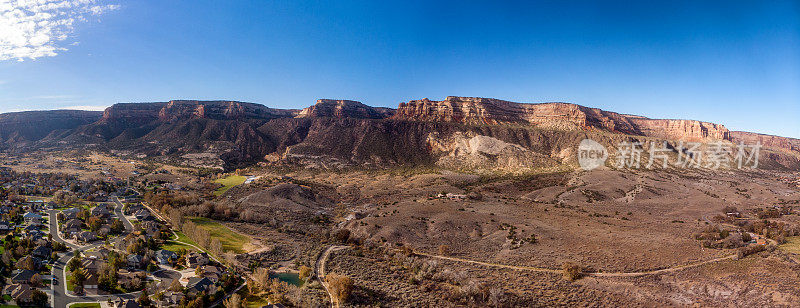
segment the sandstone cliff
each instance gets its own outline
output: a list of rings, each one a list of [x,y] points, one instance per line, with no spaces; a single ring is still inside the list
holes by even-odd
[[[372,107],[365,105],[360,102],[348,100],[318,99],[316,104],[302,110],[297,116],[298,118],[321,117],[346,118],[380,119],[390,117],[395,110],[387,108]]]
[[[223,161],[227,169],[263,160],[291,162],[329,167],[358,165],[379,167],[394,164],[435,164],[455,168],[497,168],[511,170],[552,166],[575,161],[577,144],[587,136],[610,148],[623,140],[651,138],[669,140],[704,141],[721,140],[750,143],[761,142],[765,149],[763,166],[782,169],[800,169],[800,140],[742,132],[729,132],[723,125],[691,120],[662,120],[622,114],[566,103],[525,104],[487,98],[449,97],[441,101],[425,99],[401,103],[397,110],[371,107],[355,101],[322,99],[302,111],[274,109],[257,104],[228,101],[206,101],[178,100],[154,103],[116,104],[102,113],[50,112],[0,115],[0,140],[10,146],[99,148],[127,150],[142,154],[181,157],[203,156],[212,161]]]
[[[485,124],[489,125],[506,124],[523,124],[536,126],[542,128],[565,129],[602,130],[632,135],[691,141],[710,139],[719,139],[730,140],[729,132],[723,125],[691,120],[674,120],[652,119],[615,113],[568,103],[544,103],[528,104],[485,98],[451,96],[442,101],[432,101],[428,99],[416,100],[400,104],[394,118],[400,120],[430,121],[439,122],[453,122],[467,124]]]
[[[10,147],[15,147],[38,141],[52,134],[69,130],[91,123],[98,121],[103,113],[94,111],[58,110],[54,111],[37,111],[19,112],[0,114],[0,143],[3,143]]]

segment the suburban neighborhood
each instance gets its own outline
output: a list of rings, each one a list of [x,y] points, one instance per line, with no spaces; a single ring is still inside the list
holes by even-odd
[[[144,205],[136,192],[117,180],[89,182],[62,175],[20,174],[3,168],[0,172],[0,183],[2,194],[0,229],[3,241],[0,250],[0,273],[3,277],[2,307],[67,307],[74,304],[78,307],[207,307],[218,303],[242,285],[243,280],[207,252],[192,243]]]

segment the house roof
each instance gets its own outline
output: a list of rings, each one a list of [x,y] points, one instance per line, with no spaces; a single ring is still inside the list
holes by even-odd
[[[23,215],[24,218],[41,218],[42,216],[38,214],[32,212],[28,212]]]
[[[22,270],[17,274],[13,276],[12,281],[28,281],[38,272],[31,270]]]
[[[212,281],[207,278],[191,277],[188,282],[187,287],[187,288],[196,290],[197,291],[201,291],[205,290],[210,286],[214,284]]]
[[[133,254],[132,254],[127,257],[128,262],[129,261],[140,263],[143,259],[143,257],[139,255]]]

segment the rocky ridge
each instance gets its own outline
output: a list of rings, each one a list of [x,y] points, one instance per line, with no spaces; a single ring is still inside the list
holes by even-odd
[[[623,140],[636,139],[702,141],[722,140],[750,143],[759,142],[769,150],[767,157],[775,168],[800,169],[800,140],[745,132],[730,132],[724,125],[692,120],[666,120],[627,115],[566,103],[518,103],[494,99],[452,96],[440,101],[425,99],[401,103],[397,109],[371,107],[356,101],[323,99],[302,110],[273,109],[257,104],[229,101],[174,100],[170,102],[117,104],[100,113],[73,114],[62,112],[43,112],[34,114],[42,118],[77,118],[54,126],[43,125],[35,135],[28,132],[17,114],[0,115],[0,124],[17,123],[21,129],[7,125],[0,126],[0,137],[7,145],[35,147],[95,146],[101,149],[118,149],[151,155],[184,157],[191,153],[200,153],[211,160],[224,161],[226,169],[261,161],[307,164],[328,167],[355,165],[384,166],[394,164],[437,164],[452,167],[479,167],[510,169],[549,166],[576,160],[575,145],[588,136],[609,147]]]

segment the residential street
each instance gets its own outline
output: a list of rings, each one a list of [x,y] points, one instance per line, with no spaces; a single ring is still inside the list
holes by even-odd
[[[70,251],[63,253],[53,266],[53,277],[57,278],[59,282],[57,285],[53,285],[52,307],[65,307],[71,303],[80,302],[97,302],[106,301],[110,298],[118,298],[132,299],[138,296],[140,292],[135,292],[118,295],[75,296],[66,294],[66,281],[64,269],[69,260],[73,257],[75,249],[82,252],[104,245],[102,241],[98,241],[93,244],[82,246],[78,246],[64,240],[58,233],[58,223],[56,217],[58,211],[54,209],[49,211],[50,215],[50,229],[53,240],[67,245],[70,249]],[[116,196],[114,197],[115,209],[115,213],[119,219],[123,222],[125,228],[125,232],[112,240],[113,243],[123,240],[125,236],[134,230],[133,224],[124,216],[122,211],[123,205]],[[169,270],[164,270],[154,275],[163,281],[158,285],[168,284],[176,277],[180,277],[179,273]]]

